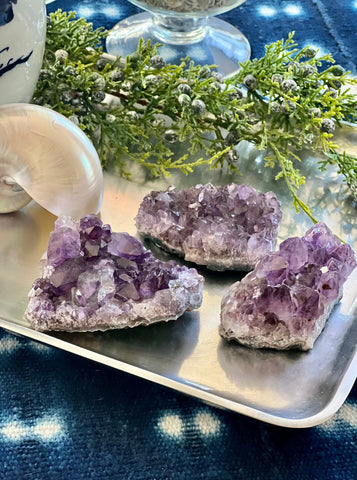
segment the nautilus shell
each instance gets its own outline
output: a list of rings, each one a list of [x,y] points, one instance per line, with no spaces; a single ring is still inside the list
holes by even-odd
[[[101,165],[96,150],[85,134],[67,118],[50,109],[30,104],[7,104],[0,107],[0,213],[6,213],[20,209],[33,200],[55,215],[67,215],[78,218],[88,213],[99,213],[103,194],[103,175]]]

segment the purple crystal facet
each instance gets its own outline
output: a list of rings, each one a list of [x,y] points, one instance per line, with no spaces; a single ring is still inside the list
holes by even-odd
[[[349,244],[342,244],[325,224],[319,223],[308,230],[302,238],[290,238],[282,242],[278,251],[264,256],[250,273],[241,281],[234,284],[222,298],[220,333],[222,337],[236,340],[241,343],[256,348],[275,348],[279,349],[298,348],[305,350],[312,349],[315,340],[320,334],[332,309],[341,297],[343,284],[356,265],[355,255]]]
[[[248,270],[254,267],[258,259],[275,247],[278,229],[282,215],[279,203],[274,193],[270,192],[264,194],[247,185],[239,185],[215,186],[209,184],[201,185],[185,190],[170,187],[164,192],[152,192],[143,199],[136,217],[136,224],[140,234],[156,240],[167,250],[183,256],[186,260],[218,270],[231,269]]]
[[[61,265],[65,261],[70,258],[74,258],[78,256],[80,251],[80,238],[79,233],[65,226],[58,228],[50,234],[47,257],[48,255],[48,264],[55,267]]]
[[[172,261],[166,263],[155,259],[139,240],[126,233],[113,233],[109,225],[105,225],[96,215],[86,215],[78,223],[67,217],[60,217],[55,224],[55,230],[50,235],[46,263],[43,267],[43,276],[34,282],[25,316],[36,330],[90,331],[129,327],[179,318],[186,310],[198,308],[202,301],[203,278],[193,269],[178,265]]]

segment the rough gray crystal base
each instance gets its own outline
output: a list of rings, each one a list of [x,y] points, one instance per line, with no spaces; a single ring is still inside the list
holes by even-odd
[[[221,313],[220,336],[230,340],[236,340],[240,343],[254,348],[297,349],[307,350],[312,348],[315,341],[322,331],[333,308],[341,298],[343,284],[356,265],[355,256],[349,244],[343,244],[332,233],[325,224],[319,223],[306,232],[303,238],[293,237],[282,242],[278,251],[267,255],[260,260],[254,270],[241,281],[234,284],[222,299]]]
[[[183,257],[188,261],[217,270],[231,269],[236,270],[251,270],[260,258],[275,247],[278,230],[282,214],[279,203],[274,193],[270,192],[264,194],[247,185],[239,185],[215,186],[208,184],[201,185],[185,190],[169,187],[166,191],[152,192],[143,199],[136,217],[136,225],[140,234],[153,240],[167,251]]]
[[[140,241],[126,233],[115,233],[95,215],[88,215],[77,222],[67,217],[61,217],[56,221],[55,230],[51,233],[41,278],[36,280],[29,295],[29,303],[24,316],[35,330],[92,331],[132,327],[177,319],[186,311],[198,308],[202,301],[203,278],[193,269],[178,265],[172,261],[166,263],[156,260],[150,252],[144,248]]]

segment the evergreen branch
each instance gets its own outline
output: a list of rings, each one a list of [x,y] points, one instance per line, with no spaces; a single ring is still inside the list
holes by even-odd
[[[264,57],[242,63],[237,74],[225,80],[211,66],[194,65],[188,57],[178,65],[167,64],[157,53],[157,47],[143,41],[139,43],[137,51],[125,58],[116,58],[103,54],[102,43],[108,33],[102,28],[94,30],[92,24],[81,18],[77,19],[74,12],[65,13],[59,10],[49,16],[44,61],[34,98],[34,102],[54,109],[68,117],[88,135],[97,149],[103,168],[115,166],[124,177],[130,178],[130,162],[136,162],[155,176],[168,176],[174,170],[180,170],[187,175],[204,164],[209,168],[225,168],[239,175],[240,158],[235,146],[242,140],[250,142],[258,149],[266,151],[265,167],[278,167],[277,180],[283,179],[291,195],[295,208],[303,210],[312,220],[316,221],[309,207],[303,203],[296,193],[305,180],[296,165],[302,164],[298,152],[305,146],[325,153],[326,159],[318,164],[322,171],[331,165],[336,167],[356,196],[357,171],[355,157],[337,153],[338,146],[333,141],[333,132],[345,121],[357,121],[357,100],[348,87],[357,84],[330,55],[318,56],[318,52],[309,47],[299,48],[291,32],[286,40],[280,40],[267,46]],[[177,159],[175,155],[176,146],[183,142],[189,144],[188,153]],[[203,153],[207,158],[192,159],[192,154]]]

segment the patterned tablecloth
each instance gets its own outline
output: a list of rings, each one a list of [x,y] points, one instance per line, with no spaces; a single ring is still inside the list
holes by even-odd
[[[220,410],[160,386],[73,355],[0,330],[0,479],[12,480],[99,479],[155,480],[174,479],[215,479],[274,480],[278,479],[329,480],[352,480],[357,478],[357,390],[356,385],[339,411],[326,423],[309,429],[293,430],[273,426],[236,414]],[[264,54],[264,45],[286,36],[292,30],[296,31],[296,39],[301,46],[310,44],[332,53],[338,63],[357,74],[357,0],[342,0],[335,2],[328,0],[247,0],[244,4],[222,17],[240,28],[250,41],[253,58]],[[56,0],[48,3],[48,10],[74,10],[98,26],[110,27],[118,21],[139,10],[125,0]]]

